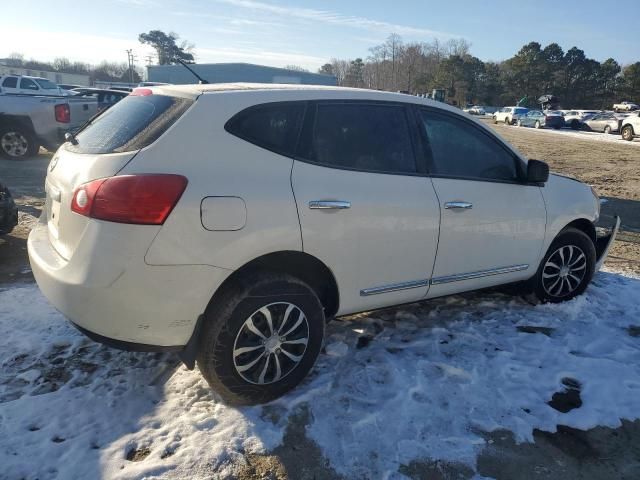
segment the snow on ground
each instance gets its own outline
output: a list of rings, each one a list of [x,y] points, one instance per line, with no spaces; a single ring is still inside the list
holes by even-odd
[[[606,134],[598,132],[581,131],[577,131],[569,129],[552,129],[548,128],[542,129],[538,129],[527,127],[514,127],[517,128],[543,135],[548,134],[561,135],[584,140],[606,142],[611,143],[615,143],[619,145],[626,145],[640,147],[640,139],[637,138],[632,141],[623,140],[620,134]],[[505,128],[513,128],[513,126],[505,126]]]
[[[266,452],[280,443],[290,414],[306,403],[312,418],[306,434],[318,444],[335,469],[349,478],[403,478],[397,468],[415,459],[453,460],[473,465],[485,442],[482,432],[498,429],[510,429],[518,441],[531,441],[533,428],[554,431],[559,423],[584,430],[599,425],[617,427],[622,419],[640,418],[640,278],[609,272],[599,273],[585,295],[565,304],[533,306],[521,299],[497,293],[466,294],[399,309],[354,316],[349,322],[335,321],[328,325],[326,348],[309,380],[289,395],[265,407],[231,408],[219,403],[199,374],[177,366],[172,355],[123,353],[92,343],[74,330],[46,301],[32,284],[0,290],[0,478],[68,479],[73,478],[211,478],[216,471],[223,479],[244,454]],[[546,404],[569,377],[581,384],[582,407],[563,414]]]

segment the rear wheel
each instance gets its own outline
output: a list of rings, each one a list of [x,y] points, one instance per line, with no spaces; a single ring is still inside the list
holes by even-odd
[[[624,140],[631,141],[633,140],[634,134],[633,128],[629,125],[626,125],[622,130],[622,137]]]
[[[579,121],[575,120],[572,120],[570,124],[570,126],[573,130],[577,130],[580,129],[580,125]]]
[[[540,129],[541,127],[541,125],[539,121],[536,121],[534,126],[536,129]]]
[[[505,125],[511,125],[512,123],[510,119],[508,118],[510,117],[505,117],[504,121]]]
[[[604,133],[606,134],[610,134],[611,132],[611,127],[608,125],[607,124],[604,128]]]
[[[301,382],[314,365],[322,346],[325,320],[323,309],[318,297],[310,287],[294,277],[284,274],[265,273],[248,275],[238,279],[215,302],[207,311],[205,322],[199,339],[198,366],[208,383],[227,403],[237,405],[248,405],[268,402],[283,395]]]
[[[21,127],[9,126],[0,127],[0,154],[6,158],[15,159],[22,159],[38,154],[39,146],[33,134],[26,129]]]
[[[567,228],[558,235],[549,248],[540,265],[535,277],[535,295],[542,301],[556,303],[569,300],[584,292],[592,278],[595,270],[596,254],[594,243],[584,232],[573,228]]]
[[[522,124],[521,120],[518,120],[517,122],[517,126],[520,127],[522,126]]]

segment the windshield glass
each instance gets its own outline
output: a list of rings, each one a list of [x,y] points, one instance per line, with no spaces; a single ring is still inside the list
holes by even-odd
[[[78,142],[75,146],[69,143],[66,148],[72,152],[99,154],[137,150],[151,144],[179,118],[194,101],[162,95],[134,96],[129,95],[94,119],[91,123],[79,132],[76,137]]]
[[[50,81],[46,79],[35,79],[36,83],[43,89],[57,89],[58,87],[57,85]]]

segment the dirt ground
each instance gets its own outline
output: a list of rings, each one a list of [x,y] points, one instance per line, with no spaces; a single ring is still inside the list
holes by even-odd
[[[534,432],[535,444],[516,444],[510,432],[486,432],[487,445],[479,456],[476,473],[466,465],[430,460],[402,466],[399,472],[412,479],[446,480],[471,478],[476,474],[499,479],[635,479],[640,478],[640,421],[625,422],[617,429],[599,427],[588,431],[581,431],[559,426],[558,433]],[[529,157],[547,161],[553,170],[572,175],[594,186],[606,201],[602,207],[602,223],[607,224],[615,213],[623,217],[622,232],[609,257],[608,265],[640,273],[640,147],[581,139],[497,124],[496,130]],[[41,152],[37,157],[19,162],[0,160],[0,180],[10,188],[19,206],[20,224],[11,235],[0,237],[0,287],[9,283],[33,281],[26,254],[26,239],[44,204],[44,179],[51,154]],[[266,455],[247,455],[243,464],[238,464],[234,478],[241,480],[276,479],[342,479],[323,456],[318,446],[306,437],[306,426],[311,421],[309,412],[302,406],[298,415],[291,417],[281,446]]]

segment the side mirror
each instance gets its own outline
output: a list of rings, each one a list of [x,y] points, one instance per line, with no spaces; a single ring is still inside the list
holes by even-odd
[[[543,184],[548,181],[549,173],[549,167],[547,163],[543,161],[533,159],[529,159],[527,165],[527,181],[530,183],[536,183]]]

